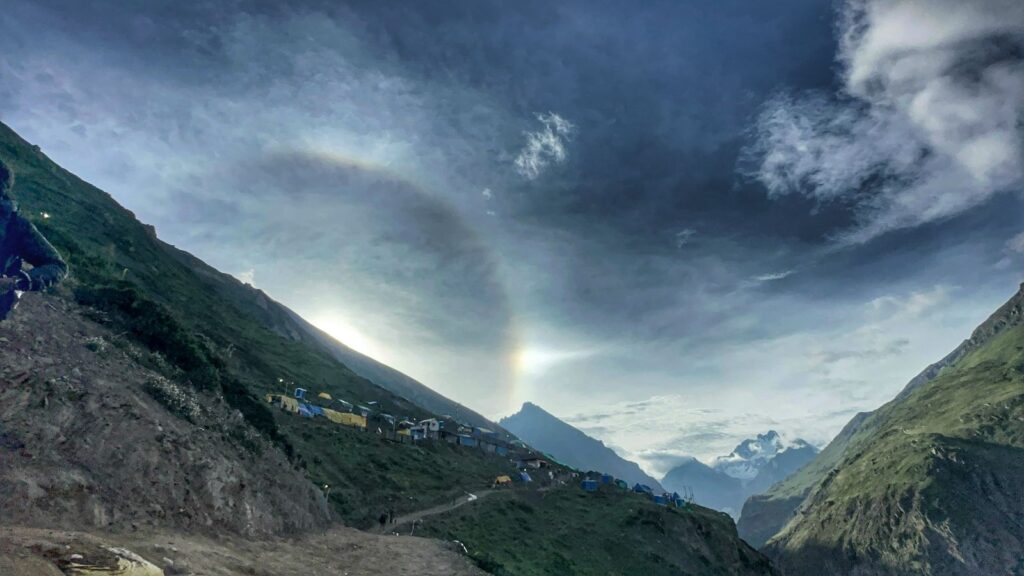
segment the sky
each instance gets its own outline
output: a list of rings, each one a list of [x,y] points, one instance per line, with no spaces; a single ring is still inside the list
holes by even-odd
[[[60,164],[113,195],[167,241],[256,286],[345,343],[496,419],[534,401],[659,475],[688,454],[708,460],[767,428],[823,446],[854,414],[889,401],[917,372],[946,354],[1015,291],[1024,273],[1024,5],[1014,0],[684,1],[424,1],[412,3],[304,1],[136,1],[8,0],[0,14],[0,118]]]

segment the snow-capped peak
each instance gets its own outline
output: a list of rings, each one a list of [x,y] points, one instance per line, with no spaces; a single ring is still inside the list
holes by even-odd
[[[717,470],[732,477],[744,480],[748,480],[754,478],[764,466],[780,453],[791,448],[802,448],[809,445],[800,438],[787,443],[775,430],[770,430],[766,433],[759,434],[753,439],[747,439],[740,443],[729,455],[716,458],[712,467]]]

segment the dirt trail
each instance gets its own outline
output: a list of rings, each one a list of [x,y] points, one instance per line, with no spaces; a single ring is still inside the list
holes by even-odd
[[[458,508],[471,502],[477,501],[491,494],[495,490],[484,490],[471,495],[471,493],[458,498],[453,502],[439,505],[400,516],[396,518],[394,523],[383,527],[376,527],[374,532],[379,533],[390,533],[400,526],[409,524],[429,516],[445,513]]]
[[[386,576],[484,576],[482,572],[450,545],[440,541],[417,538],[375,535],[342,527],[294,538],[248,539],[232,536],[215,538],[160,531],[128,534],[106,534],[5,527],[0,529],[0,574],[7,576],[63,576],[56,564],[74,554],[83,555],[86,559],[108,547],[125,548],[162,568],[166,576],[188,575],[219,576]]]

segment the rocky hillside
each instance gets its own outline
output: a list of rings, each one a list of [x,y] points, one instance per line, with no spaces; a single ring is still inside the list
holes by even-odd
[[[556,417],[534,404],[525,402],[519,412],[500,420],[499,424],[532,446],[553,456],[563,463],[583,471],[599,471],[627,481],[632,484],[637,483],[646,484],[656,491],[663,491],[662,487],[654,478],[643,472],[637,464],[621,457],[602,443]]]
[[[1019,574],[1024,568],[1024,490],[1020,481],[1024,472],[1024,284],[1019,292],[973,333],[961,353],[926,382],[920,382],[849,429],[844,451],[825,475],[813,483],[791,520],[763,548],[789,574],[963,574]]]
[[[227,531],[254,536],[324,527],[331,521],[326,499],[270,442],[247,425],[240,413],[226,404],[221,395],[182,386],[148,367],[160,358],[83,316],[92,312],[53,296],[29,294],[10,318],[0,323],[0,470],[0,517],[6,523],[64,529],[112,529],[170,527],[200,532]]]

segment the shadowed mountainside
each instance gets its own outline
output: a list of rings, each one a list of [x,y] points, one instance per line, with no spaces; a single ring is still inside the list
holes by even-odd
[[[848,427],[845,448],[823,477],[814,482],[789,522],[763,547],[789,575],[821,574],[823,570],[835,574],[1015,574],[1024,569],[1024,489],[1019,479],[1024,477],[1024,284],[1012,298],[975,331],[941,369],[933,370],[931,380],[919,380],[892,401],[860,420],[860,426]]]
[[[584,471],[592,470],[610,474],[631,483],[646,484],[656,491],[663,491],[661,484],[647,474],[635,463],[624,459],[602,443],[556,417],[534,404],[525,402],[519,412],[499,420],[499,424],[532,446],[553,456],[563,463]]]

